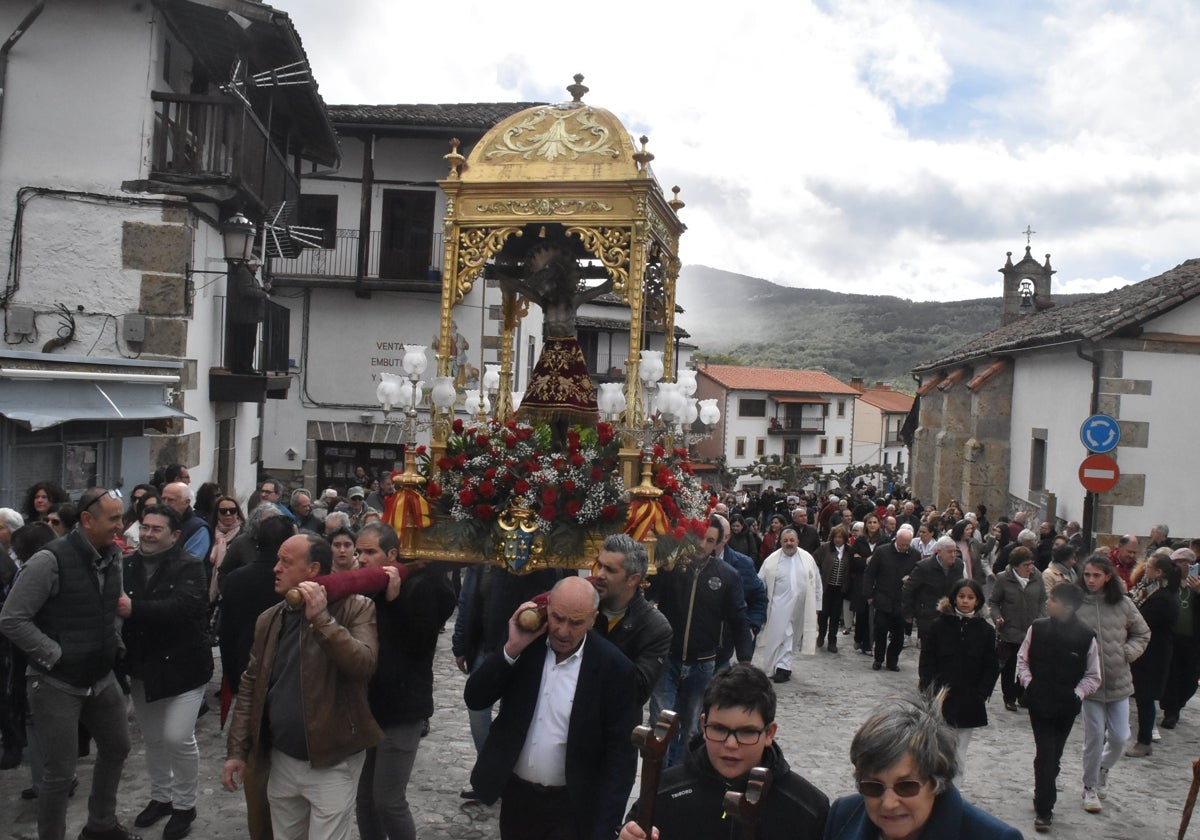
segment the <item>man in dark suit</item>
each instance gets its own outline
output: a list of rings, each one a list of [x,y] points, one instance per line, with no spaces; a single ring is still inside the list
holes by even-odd
[[[905,529],[897,532],[894,541],[877,547],[867,567],[864,577],[864,590],[869,602],[875,608],[874,633],[874,670],[881,670],[886,662],[888,671],[899,671],[898,660],[903,645],[904,623],[902,590],[905,580],[921,558],[916,549],[911,547],[912,532]]]
[[[809,524],[809,516],[807,508],[802,504],[792,511],[793,526],[797,532],[799,539],[799,547],[811,554],[815,554],[820,545],[820,541],[817,529]]]
[[[592,584],[579,577],[566,577],[553,588],[546,609],[547,622],[535,632],[520,627],[516,617],[533,602],[524,603],[510,619],[507,642],[471,672],[463,695],[469,709],[481,709],[503,700],[471,775],[472,787],[487,805],[501,797],[500,830],[501,840],[606,840],[616,834],[635,775],[637,759],[629,736],[640,718],[633,664],[616,648],[591,630],[597,615],[599,596]],[[533,644],[544,635],[546,644]]]

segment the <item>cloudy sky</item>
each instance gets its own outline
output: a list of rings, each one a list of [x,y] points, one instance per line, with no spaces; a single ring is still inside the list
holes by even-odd
[[[564,100],[573,73],[586,74],[587,102],[614,111],[634,136],[647,133],[663,189],[679,184],[688,231],[681,244],[682,260],[791,284],[937,300],[998,295],[1005,251],[1023,255],[1025,226],[1032,225],[1034,255],[1052,254],[1056,292],[1103,291],[1152,276],[1200,253],[1199,77],[1195,71],[1195,45],[1200,42],[1200,7],[1190,0],[1121,2],[993,0],[861,0],[728,2],[659,0],[614,4],[399,3],[392,0],[273,0],[296,22],[328,104]]]

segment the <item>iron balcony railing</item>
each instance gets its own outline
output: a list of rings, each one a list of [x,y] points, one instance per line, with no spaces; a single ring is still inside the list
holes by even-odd
[[[440,282],[443,260],[443,236],[439,233],[400,245],[386,240],[380,230],[369,231],[367,242],[367,259],[364,279],[373,279]],[[279,277],[338,279],[354,280],[358,277],[361,240],[360,231],[356,229],[336,229],[324,242],[330,247],[306,248],[294,259],[272,259],[271,273]]]
[[[825,417],[814,415],[812,416],[789,416],[781,418],[770,418],[768,429],[768,433],[774,435],[820,434],[825,432]]]
[[[299,182],[289,165],[286,157],[274,144],[265,128],[253,113],[239,102],[220,97],[152,92],[155,114],[151,164],[151,178],[178,185],[185,190],[226,184],[244,192],[264,209],[287,200],[295,208],[300,193]]]

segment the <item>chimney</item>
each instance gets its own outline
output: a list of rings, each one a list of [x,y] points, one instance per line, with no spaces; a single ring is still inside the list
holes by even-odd
[[[864,380],[862,377],[853,377],[850,382],[851,387],[861,393],[865,391]]]

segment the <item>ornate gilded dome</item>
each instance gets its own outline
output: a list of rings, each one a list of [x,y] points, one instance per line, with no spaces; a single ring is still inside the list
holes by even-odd
[[[474,147],[460,176],[463,182],[566,181],[618,181],[649,177],[648,163],[654,156],[645,151],[645,137],[641,151],[637,150],[629,133],[611,112],[582,102],[582,97],[589,89],[581,84],[583,75],[575,75],[575,83],[566,89],[573,95],[572,101],[554,105],[536,106],[519,112],[498,123]]]

